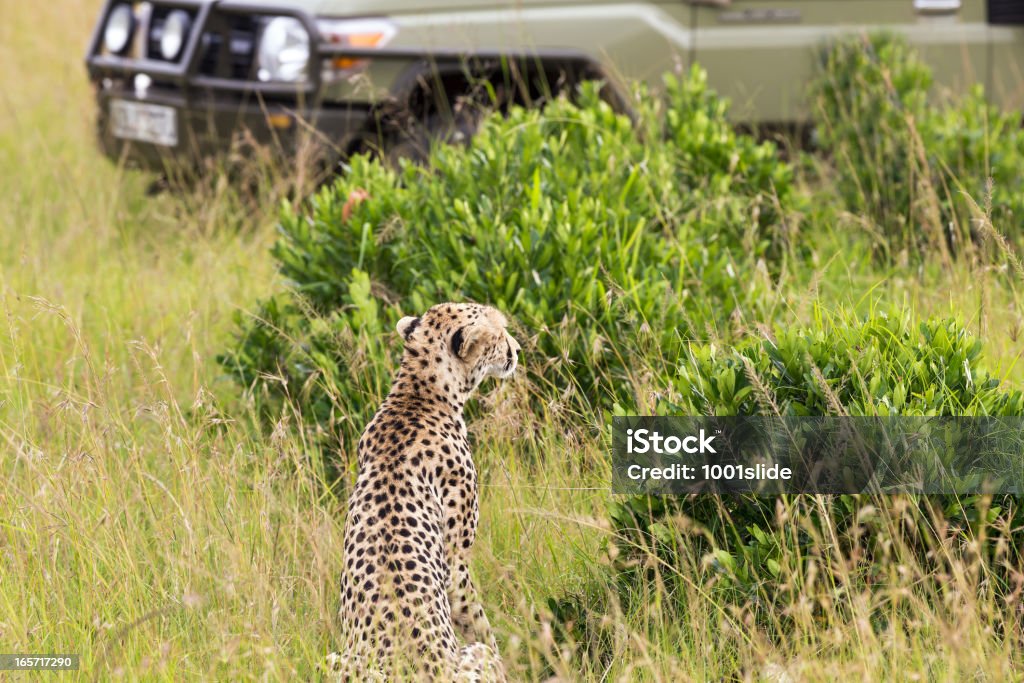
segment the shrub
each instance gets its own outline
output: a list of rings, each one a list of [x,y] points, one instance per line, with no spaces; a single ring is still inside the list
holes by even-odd
[[[418,312],[444,300],[473,300],[497,305],[519,323],[519,335],[528,340],[526,368],[546,400],[569,395],[585,413],[616,400],[629,404],[630,361],[641,347],[658,349],[672,366],[689,335],[704,334],[706,325],[727,325],[733,312],[760,312],[771,303],[764,268],[758,265],[779,242],[781,213],[792,194],[792,169],[776,157],[775,146],[737,135],[727,122],[725,105],[707,89],[704,73],[695,69],[685,78],[668,77],[666,112],[649,96],[640,97],[635,122],[601,100],[597,84],[585,84],[574,103],[561,98],[542,111],[520,109],[486,120],[470,145],[434,147],[425,168],[407,163],[395,172],[366,157],[354,158],[344,175],[298,210],[284,209],[274,253],[290,291],[264,304],[257,318],[241,320],[237,345],[221,359],[232,374],[253,390],[264,407],[297,396],[306,420],[337,437],[354,436],[386,386],[397,348],[380,338],[402,314]],[[367,198],[357,205],[348,200],[357,193]],[[360,352],[349,340],[369,345]],[[353,356],[364,358],[357,371]]]
[[[775,338],[726,350],[708,346],[694,348],[679,374],[680,399],[688,414],[723,415],[755,415],[777,410],[780,415],[832,415],[841,410],[852,416],[903,415],[1024,415],[1021,392],[1005,392],[982,365],[982,345],[953,320],[933,320],[914,326],[909,315],[896,313],[874,316],[860,322],[821,319],[819,327],[779,329]]]
[[[840,40],[827,51],[820,74],[812,84],[816,124],[822,148],[834,158],[837,187],[847,210],[873,219],[885,236],[880,245],[887,251],[958,248],[958,243],[975,236],[971,223],[979,217],[967,195],[990,212],[993,223],[1017,238],[1024,223],[1024,199],[1017,190],[1024,179],[1024,138],[1019,113],[1002,112],[987,102],[980,85],[961,98],[936,105],[928,103],[933,79],[930,68],[899,38],[881,34]]]
[[[1024,416],[1024,394],[1007,390],[984,368],[981,344],[953,320],[932,320],[915,327],[907,314],[875,315],[859,322],[843,317],[821,320],[813,327],[778,330],[776,338],[748,342],[730,350],[696,345],[680,369],[676,396],[661,407],[665,412],[701,415],[971,415]],[[922,563],[942,561],[932,555],[936,516],[951,527],[950,535],[973,530],[977,538],[987,536],[981,529],[1000,515],[1013,534],[1009,548],[1021,548],[1023,516],[1009,496],[994,505],[985,497],[958,499],[954,496],[788,496],[776,497],[699,495],[687,497],[623,497],[610,505],[609,515],[616,532],[621,580],[628,585],[647,579],[651,564],[644,556],[676,569],[689,561],[680,550],[697,548],[712,565],[718,588],[738,601],[758,605],[792,604],[809,597],[801,594],[809,563],[821,565],[823,552],[854,554],[851,548],[880,563],[859,568],[866,577],[882,569],[881,560],[902,547],[909,548]],[[1000,546],[1005,560],[1007,547],[994,532],[983,549],[990,558]],[[892,523],[892,516],[911,520],[913,528]]]

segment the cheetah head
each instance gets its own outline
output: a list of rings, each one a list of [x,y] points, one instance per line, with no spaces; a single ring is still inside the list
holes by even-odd
[[[433,306],[421,316],[406,316],[398,322],[397,330],[406,343],[402,366],[407,377],[419,378],[421,382],[433,384],[444,393],[454,398],[466,397],[486,377],[508,378],[517,368],[520,346],[507,330],[507,321],[504,315],[492,307],[476,304],[445,303]]]

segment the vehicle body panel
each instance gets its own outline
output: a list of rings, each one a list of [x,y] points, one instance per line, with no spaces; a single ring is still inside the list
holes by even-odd
[[[831,41],[848,34],[882,30],[902,35],[918,49],[924,60],[935,70],[937,86],[963,92],[971,83],[984,82],[988,74],[989,44],[1002,29],[985,24],[984,0],[964,0],[960,11],[946,16],[915,13],[913,0],[741,0],[724,7],[702,7],[695,9],[695,57],[708,71],[711,85],[734,102],[733,116],[741,120],[779,122],[808,120],[810,114],[806,91],[824,47]]]
[[[997,27],[993,32],[990,50],[990,72],[986,84],[990,99],[1006,109],[1017,110],[1024,109],[1024,27]]]
[[[470,11],[497,9],[513,10],[517,8],[540,6],[549,7],[555,4],[548,0],[507,0],[503,2],[491,0],[487,1],[473,0],[440,0],[430,3],[405,0],[288,0],[283,3],[279,0],[245,0],[245,4],[255,7],[276,8],[284,4],[307,12],[314,15],[329,17],[385,16],[405,15],[414,13],[431,14],[439,12]],[[598,0],[594,2],[587,2],[583,0],[560,0],[557,4],[561,6],[599,6],[603,4],[614,4],[615,0]]]
[[[428,52],[454,49],[469,55],[498,52],[521,54],[549,55],[558,53],[583,55],[600,67],[605,76],[618,81],[656,80],[681,59],[686,59],[691,47],[692,31],[679,20],[688,15],[681,5],[670,8],[647,3],[607,3],[599,5],[589,4],[466,11],[449,13],[427,13],[392,16],[400,30],[393,45],[424,47]]]

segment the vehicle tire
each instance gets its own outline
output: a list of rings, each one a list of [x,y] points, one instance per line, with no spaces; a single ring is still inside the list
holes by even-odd
[[[443,113],[439,112],[432,113],[422,120],[408,119],[405,126],[392,126],[398,128],[385,140],[381,155],[388,165],[397,167],[400,159],[407,159],[417,163],[425,163],[429,156],[431,146],[437,144],[468,144],[478,129],[484,115],[483,111],[474,107],[460,107],[457,111]]]

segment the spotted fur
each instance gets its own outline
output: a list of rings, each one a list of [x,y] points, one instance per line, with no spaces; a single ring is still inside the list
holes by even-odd
[[[519,345],[506,329],[506,319],[494,308],[472,304],[441,304],[433,307],[420,317],[404,317],[396,326],[405,343],[403,358],[388,396],[365,430],[358,444],[358,479],[350,497],[345,534],[340,616],[344,640],[342,651],[328,658],[339,680],[406,680],[505,681],[496,641],[467,568],[479,518],[477,478],[462,414],[466,401],[485,376],[508,377],[516,368]]]

